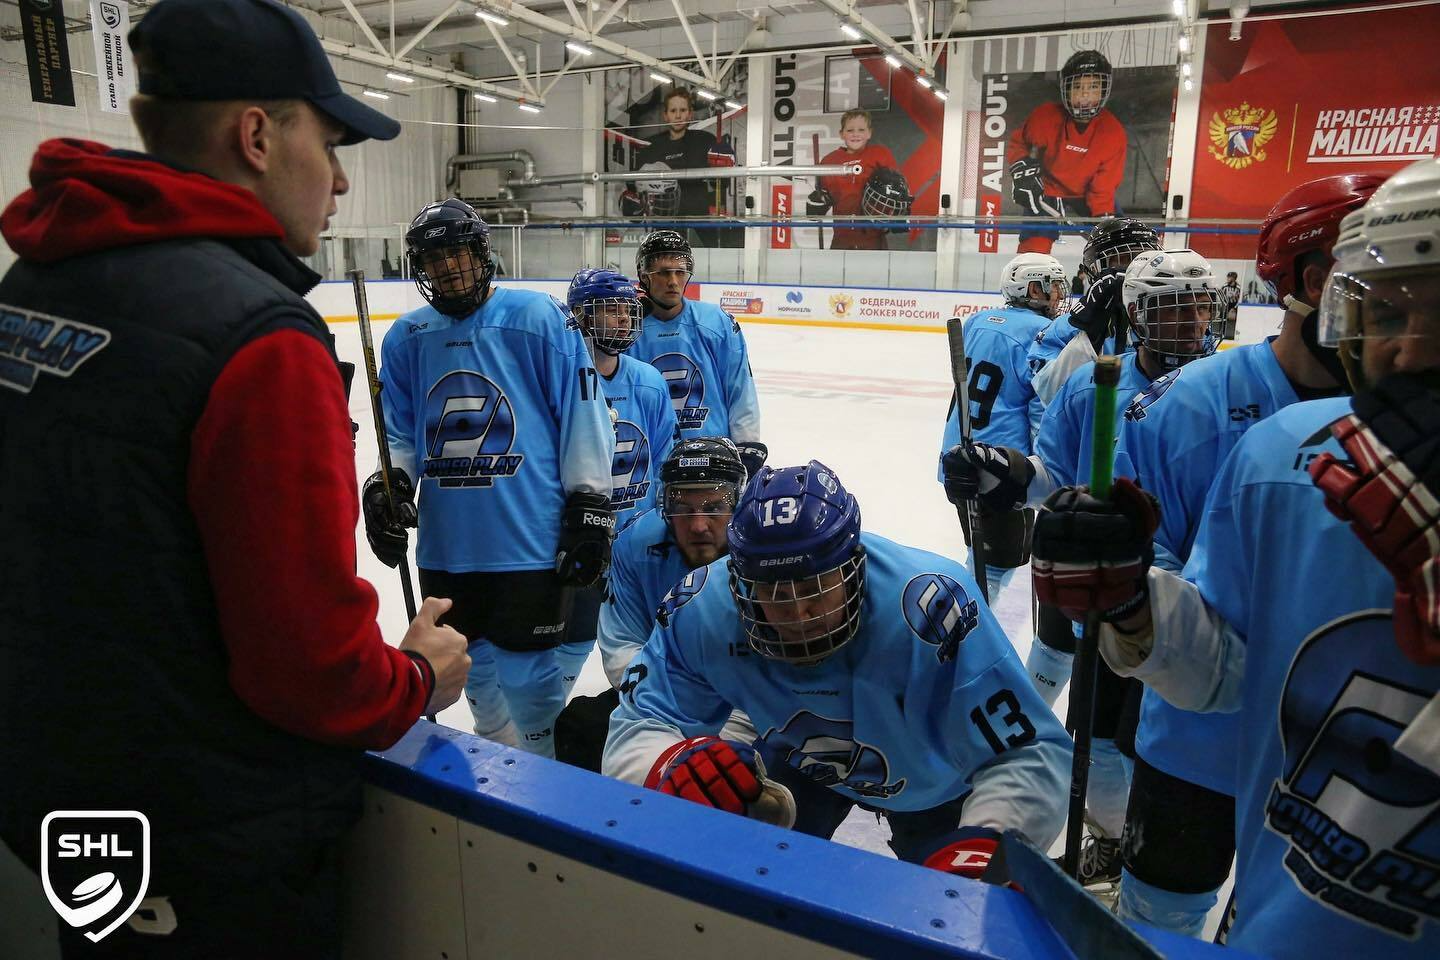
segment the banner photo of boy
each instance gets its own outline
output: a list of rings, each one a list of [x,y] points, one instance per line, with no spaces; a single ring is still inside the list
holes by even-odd
[[[774,164],[860,165],[860,175],[833,175],[772,180],[768,192],[768,213],[778,221],[799,214],[886,219],[937,214],[944,105],[905,68],[892,69],[880,52],[870,49],[837,54],[784,53],[767,61],[773,73],[773,96],[769,106],[770,152]],[[935,230],[858,223],[841,226],[774,227],[770,239],[771,249],[892,250],[933,251],[936,245]]]
[[[1014,251],[1050,253],[1061,236],[1078,237],[1081,220],[1108,215],[1162,216],[1167,195],[1175,84],[1171,27],[1128,33],[1076,33],[1059,37],[1026,38],[1018,43],[988,42],[978,44],[971,59],[975,82],[969,85],[965,195],[976,216],[1021,216],[1030,221],[1023,228],[981,231],[977,240],[979,252],[1010,252],[1009,236],[1015,238]]]

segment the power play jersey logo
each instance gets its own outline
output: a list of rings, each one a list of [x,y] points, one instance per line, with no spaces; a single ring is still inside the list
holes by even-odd
[[[782,759],[821,785],[843,787],[862,797],[887,798],[897,796],[906,786],[906,779],[890,782],[890,768],[885,755],[875,747],[853,740],[853,722],[827,718],[802,710],[793,715],[781,730],[770,730],[762,738],[769,749]]]
[[[935,646],[937,659],[942,663],[954,659],[961,643],[979,624],[978,603],[969,597],[968,592],[952,578],[942,574],[928,573],[914,577],[907,584],[902,597],[903,612],[910,629],[925,643]]]
[[[1395,643],[1393,622],[1389,612],[1370,611],[1342,618],[1317,630],[1296,653],[1282,696],[1279,724],[1284,750],[1283,774],[1273,782],[1266,804],[1265,826],[1289,842],[1283,865],[1303,892],[1330,909],[1409,940],[1418,939],[1425,924],[1440,921],[1440,900],[1434,893],[1440,871],[1440,777],[1394,750],[1394,742],[1425,705],[1440,682],[1440,667],[1421,668],[1405,659]]]
[[[681,430],[700,430],[704,425],[710,412],[705,403],[705,386],[703,373],[695,362],[683,354],[671,353],[656,357],[651,363],[661,374],[668,386],[671,401]]]
[[[510,453],[517,432],[513,407],[503,391],[489,379],[474,371],[454,371],[437,381],[426,399],[426,456],[422,476],[437,481],[441,487],[490,487],[496,478],[515,476],[525,456]]]
[[[617,420],[614,425],[615,435],[615,452],[612,464],[612,483],[611,508],[617,512],[631,508],[646,496],[650,483],[649,477],[651,462],[650,445],[644,432],[634,423],[624,420]]]

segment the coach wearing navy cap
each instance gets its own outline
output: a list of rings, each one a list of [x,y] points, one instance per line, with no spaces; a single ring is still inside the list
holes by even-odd
[[[470,664],[461,635],[435,623],[450,601],[428,598],[397,649],[380,637],[375,590],[354,572],[358,499],[345,384],[325,323],[302,298],[320,279],[297,258],[312,255],[347,183],[336,147],[398,135],[400,125],[342,93],[319,42],[298,14],[269,0],[161,0],[129,36],[141,90],[130,103],[145,154],[74,139],[41,143],[30,170],[31,186],[0,213],[0,233],[20,258],[0,281],[0,542],[6,565],[0,611],[0,840],[34,871],[48,860],[53,888],[62,899],[108,866],[95,865],[66,880],[54,850],[42,851],[42,822],[51,811],[140,811],[150,822],[150,882],[140,909],[96,944],[83,937],[125,914],[134,892],[87,928],[59,922],[64,957],[315,958],[339,954],[337,847],[358,812],[360,751],[392,745],[420,716],[456,701]]]

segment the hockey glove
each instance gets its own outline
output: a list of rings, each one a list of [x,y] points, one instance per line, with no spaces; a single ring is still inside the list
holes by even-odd
[[[575,491],[567,500],[562,517],[560,538],[555,559],[555,571],[563,584],[586,587],[598,583],[610,566],[611,544],[615,531],[616,520],[608,498],[598,494]]]
[[[1128,323],[1122,299],[1123,273],[1117,270],[1110,270],[1105,272],[1089,286],[1078,305],[1069,315],[1070,324],[1088,336],[1097,354],[1103,351],[1104,342],[1119,326]]]
[[[1440,397],[1418,377],[1395,373],[1353,399],[1354,412],[1331,424],[1331,431],[1351,458],[1347,463],[1328,453],[1320,454],[1308,468],[1313,481],[1324,493],[1327,509],[1346,523],[1395,579],[1394,624],[1398,644],[1406,656],[1421,666],[1440,664],[1440,559],[1436,559],[1440,535]]]
[[[1063,220],[1065,216],[1063,198],[1048,196],[1044,193],[1042,170],[1039,161],[1032,158],[1021,158],[1010,165],[1011,180],[1011,199],[1023,210],[1032,216]]]
[[[968,501],[978,501],[990,511],[998,514],[1018,510],[1024,506],[1028,495],[1028,487],[1035,474],[1034,466],[1019,450],[977,442],[956,444],[942,455],[942,467],[946,497],[957,507]]]
[[[1159,501],[1124,476],[1114,481],[1111,500],[1103,501],[1090,495],[1088,487],[1063,487],[1051,493],[1037,514],[1032,547],[1032,568],[1036,598],[1039,602],[1059,607],[1069,619],[1083,621],[1088,611],[1100,610],[1105,621],[1123,621],[1135,613],[1148,598],[1146,575],[1153,560],[1153,537],[1159,521]]]
[[[734,148],[728,141],[718,141],[707,150],[707,163],[708,167],[723,168],[734,167],[737,163],[737,157]]]
[[[374,555],[386,566],[395,567],[407,556],[408,536],[405,529],[417,527],[417,515],[412,484],[404,470],[392,468],[390,472],[391,489],[394,505],[393,515],[387,500],[381,474],[378,470],[366,480],[363,486],[361,501],[367,539]]]
[[[629,218],[638,218],[643,217],[645,210],[645,204],[640,195],[632,189],[627,188],[620,194],[618,208],[621,216]]]
[[[935,839],[927,848],[923,848],[919,862],[925,867],[971,879],[980,879],[989,866],[1001,839],[1000,834],[992,829],[983,827],[961,827],[951,833]]]
[[[830,192],[822,188],[817,188],[808,195],[806,202],[806,216],[823,216],[829,213],[834,205],[834,199]]]
[[[764,763],[755,748],[708,735],[678,742],[657,758],[643,786],[697,803],[766,822],[788,829],[795,823],[795,806],[793,795],[781,784],[767,779]]]
[[[747,472],[747,477],[754,477],[764,465],[768,457],[768,447],[760,441],[735,442],[736,450]]]

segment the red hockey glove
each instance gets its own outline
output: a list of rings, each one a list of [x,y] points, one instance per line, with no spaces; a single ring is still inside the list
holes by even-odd
[[[1440,396],[1417,377],[1396,373],[1353,399],[1354,413],[1335,422],[1330,428],[1352,460],[1346,463],[1327,453],[1316,458],[1308,468],[1314,483],[1324,492],[1327,509],[1346,523],[1395,579],[1394,625],[1401,652],[1420,665],[1440,664],[1440,517]]]
[[[656,761],[645,781],[645,787],[788,829],[794,825],[796,814],[795,800],[787,787],[767,778],[764,763],[754,747],[709,736],[702,736],[677,743],[663,753]]]
[[[919,862],[925,867],[971,879],[980,879],[989,865],[998,847],[1001,835],[992,829],[981,827],[962,827],[935,841]]]
[[[1099,610],[1107,621],[1123,620],[1133,614],[1147,598],[1146,574],[1153,560],[1153,537],[1159,521],[1159,504],[1153,496],[1124,477],[1115,480],[1110,501],[1102,501],[1090,495],[1088,487],[1063,487],[1050,494],[1037,515],[1032,546],[1032,567],[1036,597],[1040,602],[1057,606],[1072,620],[1083,621],[1087,611]]]
[[[711,167],[734,167],[737,163],[737,158],[735,150],[728,142],[718,141],[707,150],[707,165]]]

